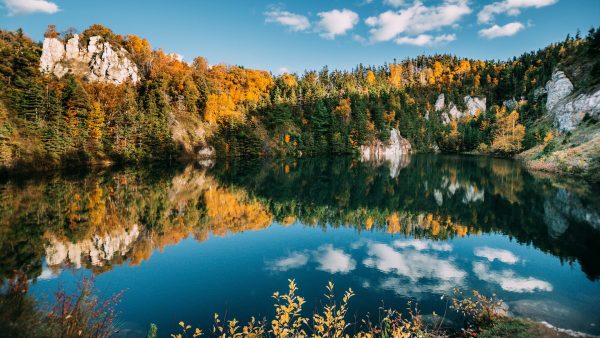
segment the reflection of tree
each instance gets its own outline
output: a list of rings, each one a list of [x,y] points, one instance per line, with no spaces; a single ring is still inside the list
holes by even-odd
[[[0,238],[2,277],[11,277],[16,270],[26,272],[32,279],[40,274],[44,256],[49,267],[54,268],[65,265],[76,267],[85,266],[101,272],[117,264],[128,262],[135,265],[150,257],[153,251],[174,244],[191,235],[198,240],[206,240],[209,232],[221,235],[247,230],[265,228],[271,224],[272,216],[257,200],[249,197],[240,189],[234,190],[220,187],[200,169],[189,166],[177,174],[169,169],[154,176],[142,171],[123,171],[101,174],[95,173],[81,178],[69,177],[56,177],[47,181],[8,183],[3,186],[0,204]]]
[[[514,163],[501,159],[493,159],[491,163],[491,171],[494,176],[494,193],[503,197],[511,203],[518,203],[519,201],[518,193],[522,191],[524,183],[521,170],[514,170]]]
[[[86,266],[99,273],[119,264],[139,264],[155,252],[191,236],[200,242],[212,235],[220,235],[267,228],[275,220],[286,226],[300,220],[303,224],[324,227],[353,227],[360,231],[379,231],[440,240],[485,232],[500,232],[511,236],[521,243],[531,244],[568,261],[579,260],[584,271],[592,278],[600,276],[600,268],[594,257],[598,256],[600,233],[589,220],[590,211],[598,210],[598,201],[576,192],[558,191],[548,182],[535,180],[512,162],[488,158],[441,156],[413,156],[409,165],[396,176],[390,176],[388,168],[346,158],[297,160],[290,162],[218,163],[210,172],[191,166],[181,169],[154,169],[154,173],[129,169],[76,176],[55,176],[45,180],[7,183],[0,188],[0,274],[8,278],[16,271],[22,271],[32,279],[41,273],[44,255],[49,268]]]
[[[534,179],[514,161],[486,157],[428,156],[412,156],[410,164],[397,177],[390,177],[387,168],[374,166],[347,158],[297,160],[287,174],[271,163],[219,163],[211,172],[222,184],[242,187],[268,205],[276,220],[281,222],[291,214],[306,224],[337,227],[350,225],[362,230],[374,230],[438,239],[488,232],[500,232],[515,238],[519,243],[530,244],[569,261],[579,260],[588,276],[595,279],[600,275],[600,267],[592,257],[597,257],[599,248],[595,245],[581,245],[581,243],[599,240],[600,233],[582,213],[581,203],[567,203],[570,217],[563,222],[567,227],[560,237],[553,236],[544,222],[545,206],[555,190],[550,182]],[[600,201],[591,194],[572,191],[590,203],[588,209],[598,209]]]

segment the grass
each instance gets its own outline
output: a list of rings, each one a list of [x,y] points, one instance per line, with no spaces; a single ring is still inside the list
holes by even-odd
[[[585,178],[592,182],[600,182],[600,125],[589,121],[572,132],[561,134],[545,145],[540,145],[524,152],[518,155],[519,159],[523,160],[525,166],[531,170],[576,176]]]

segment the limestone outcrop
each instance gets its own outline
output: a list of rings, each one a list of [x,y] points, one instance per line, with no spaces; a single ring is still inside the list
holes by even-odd
[[[378,140],[371,145],[365,145],[361,146],[361,159],[364,161],[369,161],[379,163],[386,161],[390,161],[390,175],[393,177],[397,176],[400,169],[408,165],[410,162],[411,145],[409,141],[403,138],[398,130],[394,128],[391,132],[390,138],[386,144]]]
[[[445,96],[442,92],[438,97],[435,103],[434,107],[435,111],[440,111],[444,109],[445,105]]]
[[[120,84],[129,81],[133,83],[137,83],[139,79],[137,66],[130,59],[126,50],[120,47],[116,48],[108,42],[103,42],[101,36],[91,36],[85,49],[81,47],[79,36],[76,34],[65,43],[56,38],[44,38],[42,54],[40,61],[40,70],[45,73],[52,74],[59,78],[63,77],[70,72],[82,76],[90,81],[96,81]]]
[[[549,115],[553,118],[554,126],[562,132],[570,131],[576,128],[583,120],[586,115],[597,121],[600,120],[600,90],[589,94],[573,94],[574,87],[572,83],[562,71],[555,70],[550,81],[547,82],[545,89],[547,95],[546,108]]]
[[[434,106],[435,111],[442,111],[441,117],[444,124],[448,124],[452,119],[458,120],[464,117],[468,116],[473,117],[479,112],[485,112],[487,108],[486,105],[487,101],[485,97],[481,98],[473,97],[469,96],[465,96],[463,100],[466,107],[466,109],[464,112],[459,110],[457,106],[453,102],[449,102],[447,111],[443,110],[446,108],[445,101],[445,97],[443,93],[438,96]]]

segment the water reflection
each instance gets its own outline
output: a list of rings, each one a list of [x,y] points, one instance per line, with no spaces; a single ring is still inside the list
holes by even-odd
[[[396,241],[391,245],[376,243],[363,243],[369,253],[363,264],[415,281],[425,278],[440,280],[432,288],[458,283],[466,272],[456,269],[451,261],[442,261],[432,252],[453,250],[450,245],[439,240],[475,234],[500,232],[568,261],[578,261],[591,280],[599,278],[600,223],[598,196],[586,191],[573,191],[564,186],[557,188],[551,181],[534,179],[513,162],[500,159],[417,156],[397,163],[376,165],[348,159],[321,159],[286,162],[220,163],[210,169],[199,166],[163,170],[158,173],[141,170],[108,171],[80,176],[56,176],[39,180],[6,182],[1,187],[0,216],[1,277],[10,278],[17,271],[22,271],[32,278],[49,278],[61,269],[87,267],[99,273],[121,264],[136,265],[149,258],[154,250],[161,250],[191,235],[198,241],[206,240],[210,234],[218,236],[268,228],[275,220],[280,224],[302,223],[306,226],[354,227],[359,231],[382,231],[413,236],[411,241]],[[313,252],[295,252],[272,263],[272,269],[284,271],[305,265],[310,260],[317,262],[320,270],[336,273],[347,273],[355,269],[356,261],[338,247],[324,246]],[[510,269],[492,270],[485,262],[473,265],[473,273],[508,290],[552,290],[552,285],[526,277],[517,276]],[[520,259],[508,251],[493,248],[476,248],[475,256],[512,265]],[[387,288],[395,289],[396,280],[386,280]]]

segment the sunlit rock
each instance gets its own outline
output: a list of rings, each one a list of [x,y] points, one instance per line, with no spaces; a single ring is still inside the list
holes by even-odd
[[[65,48],[62,42],[55,38],[46,38],[43,43],[43,51],[40,60],[40,68],[42,72],[51,73],[54,69],[55,65],[63,59],[65,52]]]
[[[562,71],[554,71],[552,75],[551,80],[547,82],[546,87],[547,96],[546,107],[547,111],[551,111],[559,101],[570,95],[573,90],[573,86],[571,82]]]
[[[45,73],[52,74],[59,78],[70,72],[83,77],[91,81],[105,82],[119,84],[129,81],[133,83],[137,83],[139,79],[138,70],[134,62],[129,59],[127,51],[120,47],[116,49],[108,42],[102,42],[102,38],[98,36],[91,37],[86,48],[80,49],[80,43],[79,36],[76,34],[68,40],[66,44],[55,38],[48,38],[44,39],[42,54],[40,61],[40,70]]]
[[[486,111],[486,103],[487,99],[485,97],[481,98],[473,97],[469,96],[465,96],[464,98],[464,102],[466,106],[467,111],[464,113],[469,115],[467,116],[473,117],[477,115],[478,113],[482,113]]]
[[[361,146],[361,159],[364,161],[371,161],[379,163],[385,161],[389,161],[391,165],[391,173],[392,177],[395,177],[401,168],[407,166],[410,161],[410,159],[406,157],[411,154],[411,145],[407,140],[402,137],[397,129],[392,129],[390,135],[388,142],[384,143],[378,140],[370,145],[365,145]]]
[[[445,97],[443,93],[441,93],[438,97],[434,105],[435,111],[440,111],[444,109],[445,105]]]
[[[546,86],[547,96],[546,106],[548,113],[554,118],[554,126],[561,131],[569,131],[575,129],[583,120],[586,115],[597,121],[600,120],[600,90],[589,94],[572,95],[574,88],[572,83],[562,71],[554,71],[551,80],[547,82]]]

